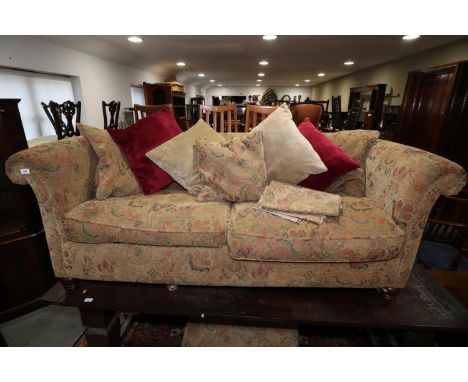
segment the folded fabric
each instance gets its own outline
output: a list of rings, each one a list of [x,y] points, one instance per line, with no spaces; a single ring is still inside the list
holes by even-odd
[[[288,212],[281,212],[270,209],[263,208],[259,206],[255,205],[253,208],[261,211],[266,212],[284,219],[291,221],[295,223],[299,223],[304,220],[316,223],[321,225],[325,218],[326,217],[321,215],[303,214]]]
[[[339,216],[341,205],[341,196],[335,195],[298,186],[291,185],[276,181],[272,181],[267,187],[261,196],[256,206],[257,208],[271,210],[288,214],[295,214],[293,216],[300,217],[305,220],[309,220],[306,215],[331,216]]]

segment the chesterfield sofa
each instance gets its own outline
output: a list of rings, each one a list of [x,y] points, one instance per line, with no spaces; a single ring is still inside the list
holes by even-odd
[[[14,154],[6,163],[6,172],[14,183],[31,185],[39,203],[54,271],[57,278],[176,285],[266,287],[381,288],[388,291],[403,288],[408,280],[429,212],[439,196],[457,194],[465,184],[467,174],[460,166],[442,157],[414,148],[377,138],[363,159],[364,189],[362,197],[343,196],[343,212],[339,217],[329,219],[321,225],[293,223],[252,208],[255,203],[200,202],[174,183],[167,189],[151,195],[137,195],[111,198],[99,201],[94,198],[94,178],[98,158],[84,137],[74,137],[41,145]],[[358,130],[329,134],[338,137],[342,134],[357,144],[362,137]]]

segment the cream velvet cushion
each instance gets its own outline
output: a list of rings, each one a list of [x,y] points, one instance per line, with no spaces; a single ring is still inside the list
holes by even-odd
[[[96,199],[102,200],[112,196],[120,197],[142,193],[142,190],[136,178],[131,170],[128,162],[125,156],[106,130],[93,127],[82,124],[76,124],[79,130],[92,147],[99,160],[96,170],[95,177],[95,187]]]
[[[176,136],[170,140],[146,153],[146,156],[162,169],[168,173],[174,180],[191,193],[194,194],[200,191],[201,187],[199,172],[194,165],[193,147],[197,139],[203,139],[217,143],[226,141],[221,134],[217,133],[204,121],[201,118],[195,125],[185,132]]]
[[[292,184],[296,184],[305,179],[311,174],[316,175],[328,170],[312,146],[302,134],[298,130],[292,118],[292,114],[286,104],[283,104],[251,131],[261,131],[263,135],[264,153],[268,176],[269,181],[275,180]]]

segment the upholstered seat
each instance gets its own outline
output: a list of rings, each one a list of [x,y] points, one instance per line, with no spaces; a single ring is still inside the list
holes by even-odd
[[[364,198],[343,197],[343,207],[340,216],[326,219],[321,225],[309,222],[294,223],[274,216],[264,212],[253,209],[254,203],[236,203],[231,214],[231,225],[228,232],[228,243],[230,250],[230,254],[234,259],[247,260],[289,262],[365,262],[390,259],[398,255],[403,241],[404,233],[387,214],[370,199]]]
[[[151,195],[138,195],[114,198],[110,198],[100,201],[93,199],[81,204],[64,215],[65,232],[68,240],[75,242],[88,243],[123,243],[168,246],[185,246],[218,247],[226,244],[226,231],[230,208],[229,203],[219,202],[200,203],[192,196],[187,193],[175,191],[164,191]]]

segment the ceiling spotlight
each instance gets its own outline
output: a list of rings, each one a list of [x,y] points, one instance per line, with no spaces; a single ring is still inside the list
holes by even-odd
[[[210,79],[209,82],[213,83],[216,81],[214,79]]]
[[[261,84],[256,84],[257,87],[261,86],[259,85]]]
[[[264,77],[266,75],[263,73],[258,73],[259,78],[260,77]]]
[[[322,72],[320,73],[318,73],[317,76],[322,77],[324,77],[326,74]]]
[[[264,35],[263,38],[265,40],[274,40],[278,37],[275,35]]]
[[[141,37],[135,36],[130,36],[129,38],[128,36],[128,41],[129,41],[133,43],[139,43],[143,42],[143,39]]]
[[[182,67],[186,66],[186,63],[184,62],[177,62],[176,65],[180,67]]]
[[[257,82],[262,82],[262,79],[257,79]]]
[[[205,74],[204,73],[200,73],[199,72],[198,77],[205,77]]]
[[[224,86],[221,84],[216,85],[219,87]]]
[[[350,66],[355,64],[354,63],[354,62],[350,60],[349,60],[345,62],[344,61],[344,65]]]
[[[309,83],[310,81],[310,79],[305,79],[304,82]]]
[[[301,85],[299,84],[295,84],[296,87],[299,87]]]
[[[406,35],[401,38],[404,40],[411,40],[416,39],[420,37],[420,35]]]
[[[269,62],[265,60],[263,60],[259,62],[259,65],[265,66],[269,64]]]

